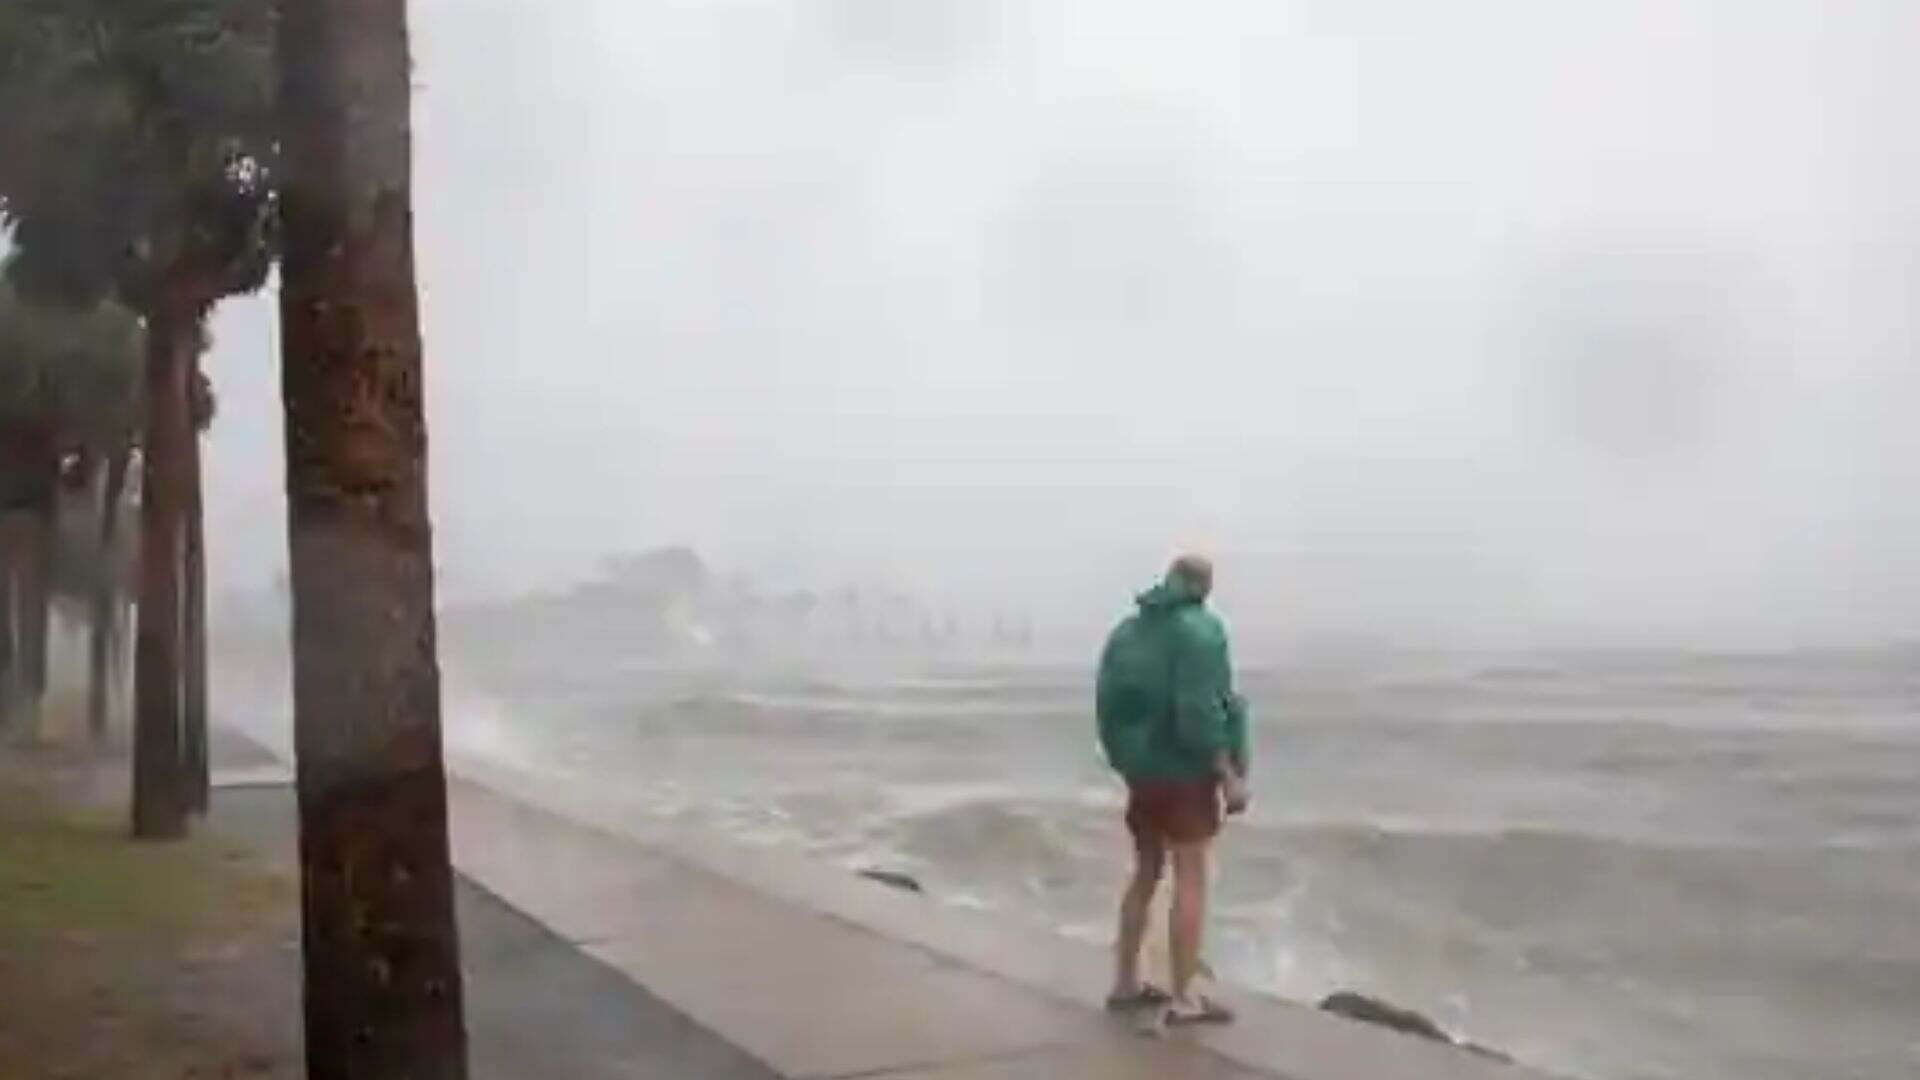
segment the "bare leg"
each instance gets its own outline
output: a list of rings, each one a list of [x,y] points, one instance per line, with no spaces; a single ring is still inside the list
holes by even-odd
[[[1176,1000],[1187,1001],[1193,979],[1198,971],[1207,901],[1208,881],[1207,865],[1208,841],[1174,844],[1172,851],[1174,891],[1170,915],[1170,938],[1174,984],[1170,989]]]
[[[1137,843],[1134,875],[1122,899],[1116,948],[1116,972],[1113,993],[1116,997],[1130,996],[1140,989],[1139,967],[1141,950],[1152,900],[1165,863],[1166,849],[1154,841],[1142,840]]]

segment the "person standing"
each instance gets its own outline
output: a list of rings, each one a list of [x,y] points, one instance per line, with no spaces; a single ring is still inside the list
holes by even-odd
[[[1211,562],[1194,554],[1176,558],[1161,583],[1136,597],[1136,609],[1111,632],[1100,659],[1095,691],[1099,743],[1109,765],[1125,780],[1128,790],[1126,821],[1135,850],[1133,876],[1121,900],[1114,983],[1106,1005],[1116,1013],[1158,1008],[1163,1023],[1230,1022],[1235,1016],[1227,1006],[1195,991],[1207,905],[1209,851],[1226,815],[1239,815],[1248,807],[1249,740],[1247,706],[1234,689],[1227,631],[1207,605],[1215,577]],[[1170,911],[1171,988],[1161,989],[1140,978],[1140,954],[1153,898],[1168,861],[1173,867],[1173,895]]]

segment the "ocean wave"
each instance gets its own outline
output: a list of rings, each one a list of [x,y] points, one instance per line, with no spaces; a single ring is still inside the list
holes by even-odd
[[[992,864],[1001,873],[1019,874],[1036,867],[1057,867],[1092,856],[1072,835],[1065,817],[1056,808],[996,800],[977,800],[949,805],[932,811],[904,815],[892,821],[888,830],[901,850],[944,866]]]
[[[1890,816],[1860,821],[1856,829],[1797,844],[1780,840],[1736,839],[1668,832],[1634,832],[1489,822],[1435,822],[1379,816],[1364,818],[1279,818],[1247,823],[1243,828],[1264,832],[1277,841],[1324,844],[1348,848],[1429,845],[1486,850],[1512,849],[1535,853],[1541,849],[1558,847],[1651,854],[1687,859],[1718,853],[1727,856],[1790,860],[1826,852],[1838,854],[1863,853],[1920,855],[1920,833],[1910,837],[1889,837],[1889,822],[1905,823]],[[1869,833],[1867,826],[1881,827]]]
[[[973,719],[1025,717],[1070,717],[1087,715],[1091,705],[1068,706],[1033,703],[1004,704],[995,702],[929,700],[893,697],[861,697],[815,694],[734,691],[716,695],[719,701],[746,709],[803,714],[830,714],[893,718],[919,717]]]

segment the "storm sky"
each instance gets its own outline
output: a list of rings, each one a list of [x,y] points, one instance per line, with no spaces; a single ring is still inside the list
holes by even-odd
[[[1920,634],[1920,132],[1919,7],[1908,0],[1315,0],[566,0],[421,0],[415,3],[418,234],[427,332],[435,512],[445,600],[499,596],[587,577],[604,554],[679,542],[772,585],[880,581],[977,611],[1018,602],[1057,625],[1098,625],[1179,546],[1219,557],[1223,606],[1240,626],[1450,640],[1652,640],[1775,646]],[[211,362],[223,409],[210,441],[213,558],[226,590],[264,586],[285,560],[270,299],[225,306]]]

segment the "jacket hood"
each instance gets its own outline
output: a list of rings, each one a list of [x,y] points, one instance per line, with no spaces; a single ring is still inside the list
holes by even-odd
[[[1143,613],[1164,613],[1184,606],[1199,603],[1201,598],[1194,593],[1190,585],[1178,575],[1170,574],[1158,584],[1137,595],[1135,601]]]

